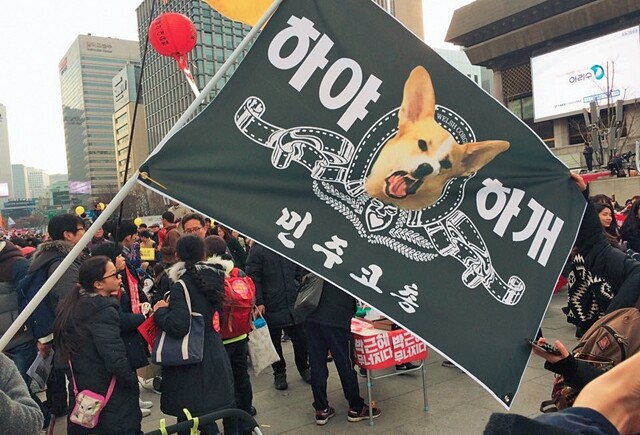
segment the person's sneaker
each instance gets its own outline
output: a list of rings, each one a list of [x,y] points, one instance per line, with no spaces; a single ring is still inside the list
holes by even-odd
[[[419,366],[415,365],[410,362],[407,363],[398,365],[395,366],[395,367],[397,371],[404,371],[413,370],[419,368]]]
[[[141,409],[142,416],[143,418],[149,416],[151,414],[151,410],[150,409],[142,408]]]
[[[162,377],[158,376],[155,376],[152,381],[152,386],[155,393],[161,394],[161,391]]]
[[[274,385],[277,391],[278,390],[285,390],[288,388],[288,384],[286,378],[286,374],[282,373],[280,374],[276,374],[274,377]]]
[[[311,383],[311,373],[309,368],[300,373],[301,376],[304,381],[309,384]]]
[[[328,407],[324,410],[316,410],[315,418],[317,426],[318,425],[325,425],[328,421],[328,420],[334,416],[335,416],[335,409],[331,407]]]
[[[349,409],[348,413],[347,418],[349,422],[357,422],[369,419],[369,406],[365,404],[360,412],[350,409]],[[373,418],[377,418],[381,413],[381,409],[373,407],[372,410],[372,414]]]
[[[149,401],[144,401],[140,399],[139,400],[139,407],[142,409],[149,409],[153,407],[153,402]]]
[[[251,416],[256,416],[257,412],[256,408],[253,406],[251,406],[248,412]]]
[[[444,360],[441,365],[444,367],[453,368],[457,367],[455,365],[455,364],[448,360]]]
[[[281,342],[287,342],[291,340],[290,336],[289,336],[284,330],[281,338]]]
[[[367,376],[367,370],[363,368],[360,368],[359,371],[359,376],[366,378]]]

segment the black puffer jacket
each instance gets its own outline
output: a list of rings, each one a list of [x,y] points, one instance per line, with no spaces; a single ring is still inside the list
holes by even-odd
[[[351,320],[357,309],[355,298],[330,283],[325,281],[323,285],[323,291],[317,308],[307,317],[307,321],[333,327],[335,327],[350,331],[351,325]]]
[[[618,249],[612,247],[604,236],[598,217],[593,204],[589,202],[585,211],[576,242],[576,247],[583,256],[585,267],[594,274],[603,278],[610,284],[615,295],[607,308],[608,313],[620,308],[634,307],[640,295],[640,263]]]
[[[270,327],[286,327],[294,324],[293,310],[304,269],[276,253],[258,244],[254,244],[249,253],[245,272],[253,279],[256,287],[256,305],[265,305],[265,319]]]
[[[191,274],[186,272],[183,262],[178,262],[168,271],[168,275],[173,283],[170,291],[169,308],[159,308],[153,316],[160,329],[175,337],[184,337],[189,331],[190,317],[182,285],[177,280],[182,279],[186,285],[190,296],[192,311],[199,313],[204,317],[205,337],[202,363],[172,367],[162,366],[162,386],[161,409],[164,413],[175,416],[183,415],[183,408],[187,408],[193,416],[199,416],[219,410],[235,406],[233,379],[230,363],[220,336],[213,328],[213,316],[217,311],[219,321],[222,321],[222,297],[224,293],[224,271],[218,266],[206,263],[198,263],[197,268],[201,276],[214,287],[216,295],[207,295]],[[220,302],[213,303],[213,299]]]
[[[87,294],[83,292],[74,308],[72,325],[68,325],[72,333],[72,341],[78,345],[79,353],[71,355],[74,377],[79,391],[86,389],[105,396],[112,376],[116,376],[115,388],[109,402],[101,414],[98,426],[92,430],[68,422],[68,434],[86,434],[90,433],[107,434],[117,434],[129,431],[140,431],[142,415],[138,405],[139,393],[137,378],[128,362],[124,344],[120,336],[120,325],[117,299],[113,297],[103,297],[93,294]]]

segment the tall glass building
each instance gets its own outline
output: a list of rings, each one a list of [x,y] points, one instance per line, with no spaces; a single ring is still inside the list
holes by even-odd
[[[185,0],[173,0],[164,5],[156,1],[156,8],[151,18],[151,11],[154,0],[145,0],[137,9],[140,42],[146,41],[150,22],[163,12],[180,12],[192,20],[197,30],[197,44],[189,54],[189,64],[198,89],[202,90],[230,55],[251,28],[241,23],[224,18],[203,1]],[[159,55],[153,48],[149,46],[144,68],[142,83],[146,115],[147,134],[150,151],[156,147],[190,105],[195,97],[184,76],[174,59]],[[205,101],[202,108],[219,92],[235,69],[235,64],[219,82]]]
[[[6,107],[2,104],[0,104],[0,205],[1,205],[10,198],[14,196],[12,178],[12,174],[10,152],[8,135],[7,116]]]
[[[154,0],[145,0],[137,9],[139,32],[139,41],[146,41],[150,22],[163,12],[178,12],[187,16],[193,21],[198,33],[196,46],[189,56],[192,73],[199,89],[203,89],[251,28],[241,23],[226,19],[202,1],[194,0],[173,0],[164,5],[156,1],[154,16],[150,17]],[[195,98],[183,74],[178,68],[174,59],[162,56],[150,47],[148,51],[142,80],[146,114],[147,135],[150,151],[157,146]],[[395,16],[417,35],[422,38],[423,33],[422,6],[421,0],[373,0]],[[203,109],[224,85],[237,66],[235,63],[217,84],[202,106]]]
[[[59,64],[59,69],[69,185],[69,192],[72,197],[83,198],[79,202],[99,199],[104,201],[117,192],[118,188],[112,118],[114,107],[112,79],[127,63],[140,63],[139,42],[87,35],[80,35],[73,43]]]

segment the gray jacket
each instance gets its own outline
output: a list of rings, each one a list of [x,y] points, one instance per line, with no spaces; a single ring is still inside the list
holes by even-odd
[[[0,352],[0,417],[0,433],[7,434],[19,434],[26,435],[39,434],[43,424],[43,416],[38,406],[35,401],[31,399],[29,392],[25,383],[17,368],[10,359]]]

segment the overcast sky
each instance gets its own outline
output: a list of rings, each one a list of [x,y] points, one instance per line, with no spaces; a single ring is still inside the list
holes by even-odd
[[[25,165],[43,169],[50,174],[67,172],[62,119],[58,64],[77,36],[81,34],[137,40],[137,25],[135,9],[143,0],[114,0],[109,2],[94,0],[68,0],[58,1],[37,0],[29,2],[15,1],[3,1],[0,17],[0,33],[4,42],[0,45],[0,56],[3,60],[0,72],[0,103],[6,107],[12,163]],[[425,24],[425,38],[431,47],[446,47],[444,39],[453,11],[472,0],[423,0]]]

